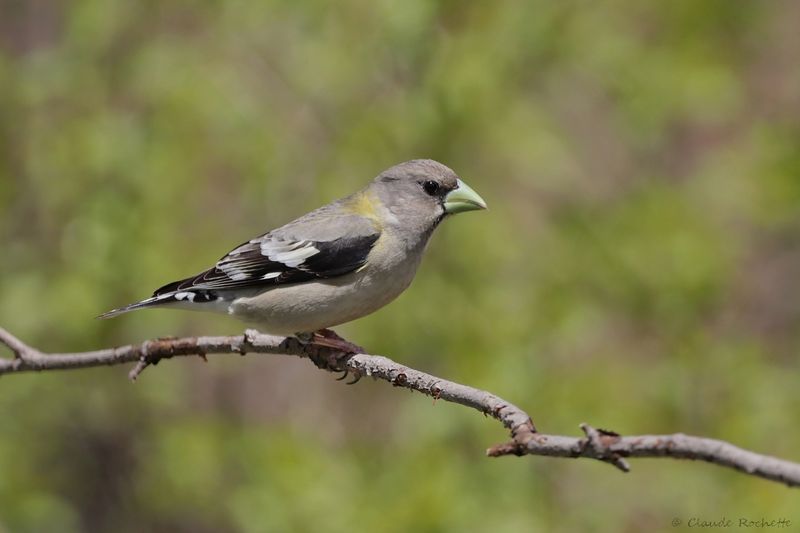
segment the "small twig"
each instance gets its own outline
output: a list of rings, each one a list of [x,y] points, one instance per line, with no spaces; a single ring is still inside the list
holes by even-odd
[[[80,368],[136,363],[128,377],[135,380],[144,369],[164,359],[181,356],[202,356],[207,354],[252,353],[294,355],[310,359],[319,367],[332,372],[348,372],[356,376],[368,376],[439,399],[473,408],[500,421],[511,433],[511,441],[486,450],[488,456],[529,455],[571,458],[586,457],[608,462],[624,472],[630,468],[625,458],[648,457],[700,460],[735,469],[741,472],[795,487],[800,486],[800,464],[744,450],[726,442],[681,434],[665,435],[623,436],[583,424],[584,438],[542,434],[537,432],[528,414],[514,405],[491,393],[436,377],[400,364],[379,355],[345,353],[329,347],[305,344],[292,337],[277,337],[248,330],[244,335],[213,337],[195,337],[158,339],[138,344],[80,353],[45,354],[27,345],[0,327],[0,343],[6,345],[14,355],[14,359],[0,358],[0,374]]]
[[[146,357],[143,354],[137,362],[133,369],[129,372],[128,376],[129,380],[135,382],[139,376],[145,369],[149,364]]]

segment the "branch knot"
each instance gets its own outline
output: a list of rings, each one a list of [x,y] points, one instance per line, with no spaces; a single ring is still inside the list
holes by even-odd
[[[580,451],[578,455],[588,455],[594,458],[610,463],[619,469],[624,472],[630,472],[630,467],[626,460],[617,452],[611,450],[611,446],[620,440],[620,435],[614,432],[595,428],[583,422],[580,426],[587,438],[581,440],[579,445]]]

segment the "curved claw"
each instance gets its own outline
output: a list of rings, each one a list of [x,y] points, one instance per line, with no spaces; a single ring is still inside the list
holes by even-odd
[[[347,370],[345,370],[340,377],[336,378],[336,381],[341,381],[348,377],[349,373],[349,371]]]
[[[359,373],[355,373],[354,375],[354,379],[346,383],[348,385],[353,385],[357,383],[361,378],[361,374]]]

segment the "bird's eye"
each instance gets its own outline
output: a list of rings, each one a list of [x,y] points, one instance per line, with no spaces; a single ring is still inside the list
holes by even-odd
[[[435,181],[431,180],[427,180],[422,183],[422,187],[426,193],[432,196],[439,192],[440,188],[440,184]]]

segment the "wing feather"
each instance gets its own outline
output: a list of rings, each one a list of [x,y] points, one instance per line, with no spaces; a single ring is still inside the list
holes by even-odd
[[[379,232],[370,226],[371,231],[327,240],[315,240],[307,238],[292,238],[285,235],[276,235],[272,232],[242,244],[220,259],[214,267],[195,276],[167,284],[154,292],[154,297],[172,292],[198,290],[225,291],[279,285],[340,276],[361,268],[366,262],[371,249],[380,236]]]

